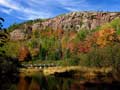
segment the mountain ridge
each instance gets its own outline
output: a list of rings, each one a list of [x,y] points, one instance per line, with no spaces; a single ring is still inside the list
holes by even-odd
[[[54,30],[58,30],[71,31],[87,30],[93,30],[102,25],[106,23],[108,23],[115,19],[115,18],[120,17],[120,12],[91,12],[86,11],[82,12],[74,12],[68,13],[54,17],[55,18],[43,19],[38,19],[30,21],[27,22],[16,26],[19,26],[17,27],[12,29],[11,35],[14,36],[16,34],[18,35],[17,31],[15,32],[14,30],[21,30],[19,31],[18,32],[22,31],[21,33],[24,37],[23,33],[24,34],[23,32],[35,32],[37,29],[37,31],[46,30],[44,29],[49,28]]]
[[[117,17],[120,17],[120,12],[98,12],[90,11],[92,12],[85,11],[81,11],[83,12],[72,12],[64,14],[51,18],[49,18],[44,20],[40,19],[39,18],[37,23],[37,20],[36,20],[35,24],[33,19],[33,23],[31,27],[34,29],[38,29],[37,28],[41,29],[45,29],[47,27],[51,27],[52,29],[56,29],[54,30],[61,28],[59,29],[67,30],[76,29],[77,31],[77,27],[79,29],[93,29],[97,27],[95,26],[100,26],[100,25],[110,21]],[[25,26],[25,22],[24,24],[24,28],[26,28]],[[72,26],[73,24],[73,28]]]

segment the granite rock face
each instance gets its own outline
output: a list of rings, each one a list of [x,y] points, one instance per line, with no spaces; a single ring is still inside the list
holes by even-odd
[[[25,38],[25,33],[22,32],[22,30],[18,29],[15,30],[10,33],[10,40],[16,41],[19,40],[24,40]]]
[[[38,30],[41,29],[46,29],[44,28],[49,27],[55,30],[59,29],[68,30],[78,30],[76,31],[83,29],[87,29],[91,30],[96,28],[96,27],[108,22],[112,21],[114,18],[119,17],[120,17],[120,13],[118,12],[71,12],[73,13],[69,13],[64,15],[58,16],[54,18],[52,18],[43,22],[40,22],[33,24],[33,30],[38,29]]]
[[[70,31],[74,30],[77,31],[84,29],[87,30],[92,30],[99,26],[111,21],[116,18],[119,17],[120,17],[120,12],[73,12],[71,13],[70,13],[54,17],[54,18],[47,19],[43,21],[39,21],[35,23],[30,26],[28,26],[25,24],[24,23],[25,28],[24,26],[23,30],[14,30],[10,33],[11,37],[11,40],[21,40],[25,39],[25,35],[28,34],[28,36],[33,32],[37,30],[39,31],[40,30],[44,30],[48,27],[54,30],[63,29],[61,30]]]
[[[19,40],[23,40],[31,38],[32,32],[32,27],[28,26],[23,29],[16,29],[11,32],[10,33],[10,40],[15,41]]]

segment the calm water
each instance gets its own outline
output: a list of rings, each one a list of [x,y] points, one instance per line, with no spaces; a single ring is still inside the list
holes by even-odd
[[[104,78],[99,79],[99,78],[95,80],[94,79],[94,83],[87,82],[83,84],[82,82],[86,81],[85,80],[84,78],[76,77],[78,78],[70,77],[65,77],[53,76],[49,76],[45,77],[44,75],[40,74],[36,74],[32,76],[27,76],[21,75],[19,81],[17,85],[17,90],[120,90],[120,83],[116,82],[110,82],[111,81],[110,79],[112,78],[108,77],[110,78],[107,78],[109,82],[108,83],[103,83],[102,81]]]

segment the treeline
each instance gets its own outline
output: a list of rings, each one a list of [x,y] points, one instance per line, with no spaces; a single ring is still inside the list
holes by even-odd
[[[7,28],[9,32],[16,29],[24,29],[25,28],[24,25],[25,24],[28,26],[33,25],[33,24],[38,22],[42,22],[48,19],[36,19],[34,20],[29,20],[22,23],[18,23],[20,24],[16,23],[13,24]]]
[[[4,19],[2,18],[0,18],[1,22],[0,20],[0,90],[7,90],[11,88],[11,85],[17,83],[18,77],[18,68],[20,65],[17,58],[14,58],[6,55],[7,51],[7,49],[3,50],[3,48],[9,40],[9,35],[6,30],[1,27],[3,27],[2,22],[4,22]]]
[[[20,61],[24,61],[28,60],[29,61],[34,61],[32,62],[39,60],[44,61],[53,60],[51,61],[56,61],[56,60],[65,62],[67,65],[69,62],[69,65],[78,65],[89,66],[94,67],[92,66],[99,67],[106,67],[113,66],[117,67],[119,65],[120,61],[120,54],[119,50],[120,38],[120,18],[117,18],[112,21],[113,22],[107,23],[97,28],[94,30],[83,30],[77,31],[71,30],[73,31],[67,31],[60,29],[56,30],[52,30],[52,29],[48,27],[44,30],[36,30],[32,31],[32,33],[29,39],[22,41],[10,41],[1,49],[7,51],[6,55],[19,58]]]

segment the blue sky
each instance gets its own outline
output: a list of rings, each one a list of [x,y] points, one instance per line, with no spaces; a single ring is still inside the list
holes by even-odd
[[[39,18],[50,18],[56,16],[60,14],[66,13],[74,11],[120,11],[120,0],[0,0],[0,17],[3,17],[5,19],[4,26],[4,27],[8,27],[10,25],[14,23],[19,23],[28,20]]]

